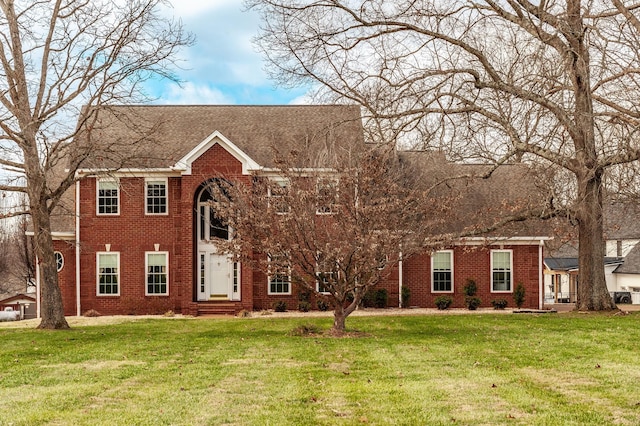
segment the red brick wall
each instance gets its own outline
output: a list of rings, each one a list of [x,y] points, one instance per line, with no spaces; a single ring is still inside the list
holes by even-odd
[[[516,245],[502,247],[513,251],[513,287],[511,292],[505,293],[491,292],[491,274],[490,251],[499,247],[485,247],[457,246],[453,249],[454,253],[454,272],[453,293],[435,293],[431,291],[431,263],[429,254],[415,255],[403,262],[403,283],[411,290],[410,305],[427,308],[435,308],[435,298],[441,295],[452,296],[453,302],[451,307],[464,308],[464,286],[467,279],[472,277],[476,282],[478,289],[476,296],[482,300],[482,307],[491,307],[491,300],[503,298],[507,300],[509,307],[514,307],[513,290],[520,281],[525,287],[525,302],[523,307],[532,308],[537,308],[539,301],[539,273],[542,267],[539,263],[539,245]],[[391,306],[391,292],[395,291],[394,303],[397,299],[398,280],[391,277],[379,285],[389,290]]]

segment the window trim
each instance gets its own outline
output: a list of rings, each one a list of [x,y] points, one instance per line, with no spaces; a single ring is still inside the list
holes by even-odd
[[[104,251],[96,252],[96,296],[101,297],[105,297],[120,296],[121,286],[122,285],[120,277],[121,277],[120,258],[120,252],[116,252],[110,251],[108,252]],[[103,255],[116,255],[117,280],[118,292],[116,293],[100,293],[100,257]]]
[[[144,211],[146,216],[167,216],[169,213],[169,191],[168,178],[164,177],[165,178],[159,177],[161,178],[145,178],[144,191]],[[164,185],[165,189],[165,197],[164,195],[165,203],[165,212],[159,213],[149,212],[149,208],[148,199],[149,199],[148,188],[149,183],[160,183],[161,181]]]
[[[285,215],[291,213],[291,206],[287,204],[283,205],[286,209],[280,209],[277,204],[276,200],[279,198],[285,198],[286,192],[290,190],[290,181],[285,178],[269,178],[269,184],[267,190],[268,199],[269,203],[269,207],[273,209],[277,215]],[[274,195],[272,189],[274,185],[278,185],[284,190],[283,194],[278,194]]]
[[[513,284],[514,280],[513,273],[513,249],[497,249],[495,250],[491,250],[490,255],[490,280],[491,284],[490,291],[492,293],[499,293],[506,294],[513,293]],[[510,263],[509,268],[509,290],[494,290],[494,253],[509,253],[509,259]]]
[[[96,216],[119,216],[121,211],[121,199],[120,194],[121,192],[119,179],[115,178],[96,178]],[[112,182],[116,184],[117,213],[100,213],[100,184],[104,182]]]
[[[455,287],[454,288],[455,283],[454,274],[454,250],[438,250],[433,252],[430,258],[431,282],[431,293],[442,293],[449,294],[454,293]],[[434,281],[434,255],[437,253],[449,253],[450,257],[450,262],[451,284],[451,290],[435,290]]]
[[[59,251],[54,251],[54,257],[56,264],[56,268],[57,272],[61,272],[63,270],[65,262],[64,259],[64,255]],[[58,255],[61,260],[62,261],[58,262]]]
[[[291,295],[292,293],[291,267],[289,262],[287,278],[288,278],[288,292],[271,292],[272,275],[274,277],[278,274],[272,274],[272,268],[271,264],[272,260],[272,256],[268,254],[268,260],[269,266],[268,264],[267,285],[267,295]]]
[[[337,213],[337,209],[339,198],[339,184],[340,182],[338,178],[325,177],[321,177],[316,180],[316,215],[333,215]],[[320,191],[322,187],[329,185],[335,188],[334,198],[330,205],[326,206],[320,206]],[[319,209],[320,207],[324,207],[326,210]]]
[[[145,296],[169,296],[169,251],[146,251],[145,254]],[[164,255],[165,261],[165,273],[164,273],[166,280],[166,292],[162,293],[150,293],[148,285],[149,271],[149,254],[160,254]]]

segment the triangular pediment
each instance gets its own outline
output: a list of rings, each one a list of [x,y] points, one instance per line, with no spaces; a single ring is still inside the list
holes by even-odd
[[[242,164],[242,170],[243,174],[248,174],[252,171],[261,169],[260,165],[234,144],[220,132],[216,130],[201,142],[182,158],[176,162],[172,169],[180,170],[183,175],[190,175],[192,164],[206,152],[214,146],[218,144],[235,158]]]

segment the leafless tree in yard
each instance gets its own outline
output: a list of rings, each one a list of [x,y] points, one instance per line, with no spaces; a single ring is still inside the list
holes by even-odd
[[[0,189],[27,194],[28,204],[24,210],[14,211],[15,215],[30,214],[34,237],[34,251],[41,269],[42,320],[39,328],[67,328],[58,283],[51,231],[51,216],[64,194],[75,182],[77,170],[84,166],[87,158],[96,152],[96,142],[91,138],[99,109],[115,103],[126,103],[143,100],[140,83],[152,78],[173,78],[170,71],[176,50],[192,41],[179,24],[163,17],[158,9],[167,3],[162,0],[139,0],[122,2],[114,0],[40,0],[0,0],[0,165],[20,179],[5,179]],[[117,146],[101,146],[104,155],[119,153]],[[122,159],[116,159],[108,163],[110,168],[117,168]],[[75,137],[83,131],[82,138]]]
[[[640,91],[640,4],[624,0],[479,1],[459,0],[247,0],[246,4],[263,15],[262,33],[256,41],[269,61],[274,77],[284,84],[316,84],[320,98],[358,102],[367,112],[368,124],[382,140],[392,140],[421,147],[443,149],[456,159],[486,159],[498,164],[514,160],[539,163],[557,169],[563,185],[551,206],[577,223],[579,235],[579,289],[577,310],[608,310],[616,308],[607,291],[604,275],[603,196],[607,174],[614,168],[618,177],[627,166],[634,166],[639,157]]]
[[[446,244],[447,236],[436,237],[451,204],[446,197],[438,192],[438,185],[429,186],[427,181],[415,181],[421,174],[416,165],[403,164],[397,153],[386,150],[376,150],[365,155],[339,161],[333,168],[292,167],[300,162],[284,152],[271,175],[257,177],[250,186],[240,182],[221,181],[213,187],[216,211],[220,219],[234,229],[234,236],[225,246],[226,251],[233,253],[269,276],[270,285],[294,285],[328,299],[334,310],[333,332],[345,332],[345,320],[358,306],[366,292],[388,274],[401,255],[406,256]],[[438,182],[434,175],[431,183]]]

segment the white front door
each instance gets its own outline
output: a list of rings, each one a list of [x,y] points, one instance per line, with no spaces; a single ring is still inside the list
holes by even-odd
[[[197,301],[216,300],[240,300],[240,268],[238,263],[232,261],[229,256],[219,253],[216,246],[216,240],[229,239],[229,229],[227,225],[218,220],[210,202],[212,198],[209,191],[205,188],[199,195],[197,209],[197,232],[196,237],[198,241],[197,264]]]

